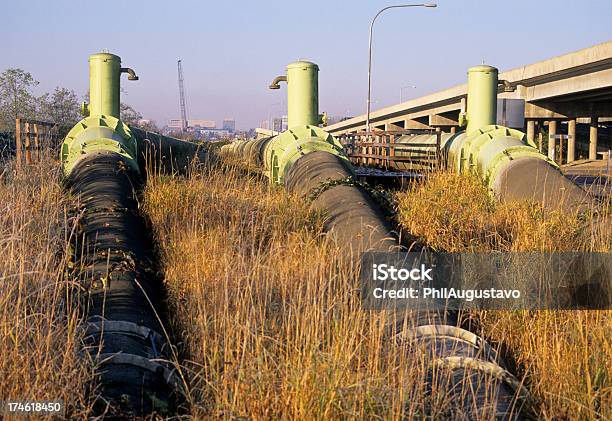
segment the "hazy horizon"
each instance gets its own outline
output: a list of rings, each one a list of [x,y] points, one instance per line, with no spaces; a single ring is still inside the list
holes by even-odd
[[[238,129],[256,128],[263,119],[286,114],[286,88],[273,92],[266,87],[274,77],[284,73],[285,65],[299,58],[311,59],[320,66],[320,110],[332,115],[356,115],[365,112],[368,26],[377,9],[397,2],[380,1],[326,2],[318,0],[309,2],[224,2],[216,3],[189,1],[168,4],[158,1],[106,2],[103,8],[97,4],[62,0],[51,3],[38,0],[18,4],[14,2],[5,6],[4,26],[0,30],[4,40],[0,47],[0,72],[10,67],[18,67],[30,72],[40,83],[34,91],[38,94],[62,85],[83,96],[88,90],[88,55],[105,49],[122,57],[123,66],[134,68],[140,77],[139,82],[128,82],[124,77],[122,100],[161,126],[179,115],[176,59],[182,59],[189,119],[215,120],[219,126],[223,118],[234,118]],[[612,3],[601,0],[577,3],[569,1],[514,2],[456,1],[440,0],[436,9],[413,8],[388,11],[378,19],[374,32],[373,77],[373,110],[399,102],[401,89],[404,101],[465,82],[467,67],[484,62],[505,70],[604,42],[611,38],[607,20],[612,14]]]

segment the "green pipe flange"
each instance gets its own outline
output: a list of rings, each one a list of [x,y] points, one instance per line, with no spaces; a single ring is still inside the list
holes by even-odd
[[[538,151],[537,149],[530,146],[522,145],[510,147],[495,155],[495,158],[491,161],[483,175],[484,180],[490,190],[493,190],[493,186],[497,178],[498,173],[504,168],[504,164],[517,159],[529,157],[546,161],[552,166],[558,169],[558,166],[552,161]]]
[[[220,151],[220,155],[224,156],[229,155],[231,155],[233,152],[234,147],[234,143],[230,143],[222,146],[219,151]]]
[[[139,172],[137,161],[137,150],[136,141],[128,126],[115,117],[104,115],[85,117],[71,129],[63,142],[61,150],[61,158],[63,175],[67,177],[78,162],[89,153],[106,152],[114,152],[125,157],[127,162],[135,171]]]
[[[484,182],[491,188],[494,183],[497,174],[505,162],[525,157],[530,157],[547,161],[551,166],[558,167],[555,163],[539,152],[534,142],[528,140],[525,134],[518,130],[496,125],[490,125],[456,138],[449,146],[449,166],[459,173],[469,173],[476,174],[482,177]]]
[[[337,156],[348,164],[348,168],[352,168],[350,161],[344,152],[343,148],[339,141],[326,131],[318,127],[309,125],[293,127],[272,139],[265,149],[266,165],[266,174],[273,183],[283,184],[285,176],[295,161],[308,153],[320,151],[324,151]]]
[[[528,147],[535,148],[535,143],[528,141],[524,133],[518,130],[496,125],[489,125],[468,134],[464,134],[454,139],[449,145],[449,163],[452,169],[460,173],[464,173],[478,171],[478,163],[482,158],[480,155],[480,150],[491,142],[495,142],[499,139],[508,137],[516,139],[521,143]]]

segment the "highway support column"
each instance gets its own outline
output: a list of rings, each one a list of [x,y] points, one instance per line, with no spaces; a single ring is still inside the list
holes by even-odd
[[[591,117],[590,122],[589,148],[589,160],[597,160],[597,153],[598,131],[598,117]]]
[[[531,142],[534,142],[535,138],[535,120],[527,120],[527,140]]]
[[[555,156],[556,148],[557,121],[555,120],[551,120],[549,121],[548,152],[548,158],[556,162]]]
[[[575,159],[575,152],[576,130],[576,118],[571,118],[568,122],[568,137],[567,148],[568,146],[567,153],[567,163],[572,163]]]

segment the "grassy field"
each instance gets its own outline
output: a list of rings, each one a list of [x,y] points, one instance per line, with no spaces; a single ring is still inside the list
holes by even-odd
[[[89,414],[89,407],[85,398],[84,385],[92,376],[91,368],[77,355],[82,335],[79,328],[84,319],[73,296],[77,286],[71,284],[64,275],[69,231],[68,215],[69,203],[59,185],[59,166],[57,162],[46,161],[41,166],[33,167],[14,177],[10,164],[0,179],[0,399],[63,400],[69,412],[76,418]]]
[[[443,413],[443,396],[426,403],[423,390],[424,369],[405,348],[385,340],[385,315],[361,311],[354,268],[322,233],[323,216],[309,211],[306,203],[233,168],[196,169],[190,178],[150,176],[142,207],[151,220],[163,260],[171,319],[169,329],[178,342],[182,367],[188,378],[190,413],[195,419],[381,419],[420,418],[426,404]],[[66,214],[70,205],[60,189],[57,164],[46,164],[24,176],[3,175],[0,185],[2,211],[0,229],[0,320],[2,332],[0,339],[0,396],[65,399],[74,418],[87,417],[89,409],[82,387],[91,377],[91,369],[78,356],[81,316],[74,300],[74,287],[64,277],[70,223]],[[474,315],[482,335],[501,349],[510,367],[534,394],[540,419],[612,419],[612,322],[610,312],[481,312]],[[610,233],[593,232],[590,220],[561,214],[545,215],[529,204],[496,205],[476,180],[439,173],[421,185],[397,195],[399,222],[431,248],[450,251],[525,250],[587,250],[610,251]]]
[[[191,360],[192,386],[192,407],[198,416],[317,419],[332,417],[352,418],[373,417],[396,419],[405,416],[420,416],[424,403],[421,387],[423,373],[409,354],[383,340],[381,320],[359,311],[354,290],[356,284],[350,266],[322,236],[320,215],[309,214],[306,204],[259,181],[229,170],[200,173],[189,179],[157,177],[147,187],[146,207],[161,243],[174,318],[172,328],[183,337],[186,362]],[[525,379],[538,404],[538,416],[547,419],[594,419],[612,416],[612,391],[609,376],[612,349],[607,334],[612,326],[609,312],[482,312],[476,315],[484,336],[505,351],[510,366]],[[610,250],[610,233],[592,232],[588,222],[573,215],[545,215],[527,204],[496,206],[476,179],[441,174],[433,176],[426,184],[397,195],[400,223],[431,247],[447,251],[480,250]]]
[[[545,419],[612,419],[612,312],[608,311],[481,311],[476,316],[482,327],[482,336],[503,347],[508,361],[519,378],[526,377],[528,387],[538,402],[539,416]],[[482,252],[491,251],[519,252],[524,251],[575,251],[612,252],[612,226],[595,224],[595,218],[586,218],[560,211],[543,212],[537,205],[526,203],[496,203],[489,195],[479,179],[441,172],[432,176],[425,182],[397,195],[400,224],[422,239],[427,246],[437,250]],[[601,210],[608,215],[611,208],[609,202],[603,204]]]
[[[202,172],[188,179],[159,177],[151,180],[146,193],[146,209],[153,222],[163,254],[174,332],[180,335],[184,348],[184,363],[190,372],[192,413],[198,418],[307,419],[368,418],[390,418],[405,411],[415,415],[423,404],[422,370],[409,368],[413,363],[402,350],[384,342],[383,323],[360,310],[356,278],[349,263],[322,234],[322,216],[309,212],[306,204],[254,178],[242,176],[235,170]],[[405,400],[411,401],[411,407],[403,408]]]

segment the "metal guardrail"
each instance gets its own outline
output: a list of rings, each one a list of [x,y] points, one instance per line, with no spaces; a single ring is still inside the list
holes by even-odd
[[[15,123],[15,157],[16,169],[19,170],[25,161],[25,165],[29,165],[34,161],[39,161],[49,152],[55,151],[59,145],[60,137],[56,123],[28,119],[16,118]]]
[[[354,134],[347,134],[338,136],[352,162],[358,166],[367,166],[385,169],[397,169],[395,163],[403,163],[414,164],[419,167],[432,168],[439,166],[442,160],[441,147],[441,138],[442,132],[438,130],[425,130],[412,129],[408,130],[383,131],[379,130],[358,132]],[[399,138],[408,135],[429,135],[436,136],[435,148],[431,148],[435,145],[406,141],[396,143]]]

